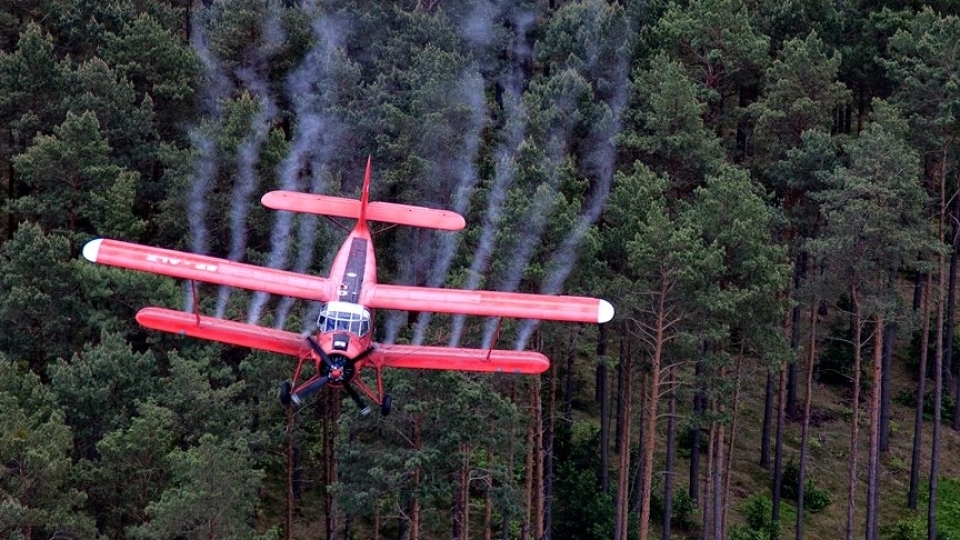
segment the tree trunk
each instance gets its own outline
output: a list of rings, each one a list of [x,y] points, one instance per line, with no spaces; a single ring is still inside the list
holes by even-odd
[[[807,256],[803,250],[798,250],[794,272],[793,293],[794,305],[791,310],[790,321],[790,348],[794,353],[792,358],[796,358],[799,345],[799,326],[801,311],[799,299],[801,286],[806,273]],[[794,418],[798,416],[796,391],[797,387],[797,365],[795,361],[791,361],[788,365],[787,394],[786,410],[789,417]]]
[[[778,385],[778,402],[777,423],[775,445],[772,496],[772,507],[771,520],[775,525],[779,523],[780,517],[780,512],[782,477],[783,445],[785,427],[786,405],[786,365],[780,369]]]
[[[811,303],[809,318],[809,332],[807,352],[805,398],[801,439],[798,476],[796,535],[796,540],[803,540],[803,526],[806,468],[813,389],[813,377],[817,348],[817,309],[818,299],[814,298]]]
[[[705,349],[706,345],[702,343],[700,353],[695,365],[694,383],[695,387],[694,396],[694,424],[692,436],[689,478],[689,493],[694,502],[699,501],[699,481],[701,434],[702,430],[699,426],[704,412],[704,395],[701,387],[704,367],[704,361],[703,357],[706,353]]]
[[[286,407],[286,431],[287,437],[286,460],[287,461],[286,474],[287,485],[286,494],[285,531],[285,536],[286,540],[292,540],[293,536],[294,496],[294,471],[295,467],[294,458],[294,420],[293,407]]]
[[[622,416],[624,408],[623,405],[624,385],[627,378],[626,373],[626,368],[624,363],[626,342],[625,336],[628,329],[626,321],[621,324],[621,334],[619,348],[619,360],[617,366],[617,385],[616,408],[615,448],[621,448],[623,441],[623,436],[622,429],[624,424]]]
[[[416,465],[412,473],[411,484],[411,497],[409,517],[410,540],[420,540],[421,502],[416,493],[419,488],[421,473],[421,469]],[[418,413],[414,419],[412,439],[414,450],[418,452],[422,449],[422,413]]]
[[[606,330],[606,324],[601,324],[598,328],[597,351],[598,362],[596,372],[596,399],[600,408],[600,463],[599,478],[602,492],[607,493],[609,489],[609,438],[610,408],[608,371],[605,358],[607,341]]]
[[[669,389],[667,426],[665,456],[664,471],[664,503],[664,512],[662,528],[662,540],[670,540],[672,525],[673,472],[673,465],[675,450],[675,437],[676,423],[675,419],[676,411],[676,376],[675,369],[672,365],[669,369]]]
[[[908,509],[917,510],[918,500],[922,438],[923,417],[925,397],[925,384],[927,376],[927,369],[929,342],[930,300],[931,275],[927,272],[922,294],[922,314],[920,352],[920,361],[914,420],[915,420],[911,458],[911,472],[908,495]]]
[[[469,539],[470,493],[470,486],[471,480],[470,476],[471,450],[467,444],[462,444],[463,459],[460,477],[461,491],[461,508],[461,537],[465,540]]]
[[[723,493],[724,487],[723,474],[725,459],[725,425],[718,422],[716,430],[717,431],[716,442],[714,473],[713,487],[714,497],[713,509],[714,515],[714,540],[724,540],[725,536],[723,532],[723,510],[724,502]],[[718,404],[718,413],[723,414],[724,408],[722,404]]]
[[[554,469],[554,448],[556,428],[556,373],[551,363],[548,396],[548,412],[546,426],[546,433],[544,434],[543,473],[544,480],[543,493],[544,538],[541,540],[550,540],[552,536],[552,512]],[[575,348],[575,344],[571,344],[571,349]]]
[[[630,469],[630,445],[629,447],[631,418],[630,407],[631,381],[630,356],[626,353],[625,338],[621,339],[620,364],[621,382],[618,394],[618,431],[621,435],[618,439],[617,451],[618,455],[618,485],[616,500],[615,533],[615,540],[628,540],[628,524]]]
[[[657,421],[660,381],[660,373],[664,349],[667,339],[667,333],[672,323],[666,319],[668,311],[665,303],[669,285],[664,284],[660,292],[656,323],[654,330],[654,339],[649,378],[649,390],[646,417],[645,433],[642,439],[643,459],[643,481],[640,493],[640,503],[639,540],[647,540],[650,514],[650,501]]]
[[[883,333],[882,370],[880,402],[879,451],[885,453],[889,451],[890,443],[890,423],[892,418],[891,407],[892,365],[893,348],[898,326],[896,322],[891,321],[886,323]]]
[[[580,325],[576,334],[571,335],[569,350],[565,360],[565,383],[563,413],[564,419],[569,422],[572,418],[574,388],[575,384],[575,376],[574,361],[576,356],[575,345],[579,340],[579,336],[583,331],[584,326]]]
[[[492,475],[488,472],[486,479],[486,486],[484,498],[483,531],[483,540],[492,540],[492,533],[493,535],[492,524],[493,508],[491,492],[492,492],[494,483]],[[494,460],[493,451],[488,447],[486,454],[486,464],[492,464]]]
[[[702,498],[703,504],[703,514],[704,518],[703,523],[702,536],[703,540],[712,540],[714,533],[714,509],[716,502],[714,495],[713,486],[715,462],[715,447],[717,423],[711,421],[707,430],[708,435],[707,440],[707,447],[706,474],[704,479],[703,494]]]
[[[943,254],[939,254],[937,297],[937,335],[936,340],[937,346],[934,357],[935,366],[934,385],[934,404],[932,432],[931,453],[928,499],[928,538],[933,539],[937,538],[937,508],[940,440],[941,434],[941,416],[943,381],[943,350],[942,346],[944,329],[944,288],[943,284],[944,270]]]
[[[851,417],[849,455],[848,491],[846,535],[846,540],[853,540],[855,528],[856,491],[858,475],[858,458],[859,410],[860,376],[861,362],[861,318],[859,302],[855,286],[851,291],[853,334],[853,361],[851,409]]]
[[[724,472],[724,485],[720,518],[720,527],[722,538],[727,538],[727,501],[729,501],[734,456],[735,452],[736,435],[738,430],[739,406],[741,395],[741,385],[742,363],[744,352],[744,348],[741,344],[741,349],[737,357],[735,372],[735,385],[734,396],[732,402],[733,406],[733,410],[731,414],[730,431],[730,435],[726,453],[727,457]]]
[[[866,516],[866,540],[877,540],[878,536],[877,515],[879,511],[879,479],[880,429],[880,411],[884,338],[884,319],[880,316],[876,316],[874,323],[874,348],[872,362],[870,418],[867,501]]]
[[[543,416],[541,393],[541,379],[538,375],[533,381],[533,400],[535,416],[534,429],[534,447],[533,451],[534,465],[534,515],[535,519],[533,532],[535,539],[542,540],[544,535],[544,471]]]
[[[524,514],[523,523],[521,527],[520,536],[520,540],[527,540],[531,538],[532,520],[532,514],[534,510],[535,499],[534,494],[534,456],[536,420],[532,416],[528,421],[528,426],[526,436],[526,445],[524,493]],[[535,407],[532,385],[528,402],[531,412],[533,412]],[[536,540],[536,536],[532,539]]]
[[[953,233],[952,242],[952,250],[950,259],[947,298],[947,312],[944,363],[948,372],[952,372],[953,366],[953,350],[952,346],[956,321],[956,307],[958,260],[960,256],[960,203],[958,195],[954,195],[952,212],[953,216],[951,220]],[[955,387],[953,417],[951,426],[953,430],[960,431],[960,368],[954,378]]]
[[[633,482],[630,512],[634,512],[639,516],[640,512],[642,495],[647,491],[644,483],[645,477],[645,442],[644,438],[646,433],[647,417],[648,386],[650,378],[649,374],[641,368],[639,378],[639,401],[638,405],[637,452],[637,467],[633,478]]]
[[[770,434],[773,421],[774,399],[775,384],[774,379],[774,372],[772,368],[768,366],[766,374],[766,378],[764,404],[764,411],[762,424],[760,458],[759,464],[762,469],[770,470]]]
[[[324,457],[324,485],[332,485],[338,481],[336,464],[335,443],[338,429],[336,421],[340,413],[340,395],[336,392],[323,392],[326,405],[324,409],[323,431]],[[326,525],[326,540],[335,540],[338,536],[338,513],[336,497],[332,491],[324,490]]]

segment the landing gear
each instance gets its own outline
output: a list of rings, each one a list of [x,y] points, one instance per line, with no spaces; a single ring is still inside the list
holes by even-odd
[[[382,416],[388,416],[390,412],[392,404],[392,396],[389,394],[384,394],[381,406],[381,412]]]
[[[283,381],[279,386],[278,398],[280,403],[282,407],[288,407],[291,403],[291,395],[292,385],[291,381]]]

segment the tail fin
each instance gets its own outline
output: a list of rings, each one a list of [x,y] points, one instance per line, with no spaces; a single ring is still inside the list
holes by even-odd
[[[367,217],[367,209],[369,205],[369,190],[371,178],[372,162],[372,156],[368,156],[368,157],[363,184],[361,192],[361,197],[358,221],[359,224],[365,224]]]
[[[369,201],[369,191],[371,179],[372,159],[368,158],[360,200],[331,196],[285,191],[272,191],[265,194],[260,201],[264,206],[273,209],[357,219],[359,224],[368,221],[374,221],[451,231],[462,230],[465,226],[465,219],[455,212],[410,205],[373,201]]]

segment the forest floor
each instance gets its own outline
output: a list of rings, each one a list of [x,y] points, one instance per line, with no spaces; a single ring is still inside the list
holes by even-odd
[[[833,502],[818,514],[807,513],[804,523],[804,538],[837,538],[846,532],[849,467],[850,423],[850,394],[848,389],[814,382],[807,476],[817,487],[827,491]],[[916,378],[906,371],[902,363],[895,363],[892,381],[892,413],[889,451],[881,454],[880,475],[880,527],[882,531],[909,517],[926,515],[926,492],[929,475],[932,425],[928,419],[923,424],[921,470],[921,501],[916,514],[907,508],[914,421],[914,409],[896,403],[896,396],[916,390]],[[744,508],[748,499],[756,494],[770,495],[772,472],[759,467],[764,398],[765,372],[758,368],[755,372],[743,373],[743,382],[738,409],[737,429],[730,484],[727,519],[730,526],[744,524]],[[858,447],[858,480],[854,538],[863,538],[866,516],[867,465],[869,442],[869,391],[861,390]],[[944,423],[941,430],[941,450],[940,477],[960,477],[960,435]],[[784,464],[799,462],[802,419],[789,419],[784,440]],[[781,538],[794,538],[796,513],[793,501],[784,500],[781,512]],[[676,470],[680,486],[686,486],[688,462],[682,459]],[[802,412],[805,380],[802,374],[797,393]],[[682,533],[672,537],[682,538]]]

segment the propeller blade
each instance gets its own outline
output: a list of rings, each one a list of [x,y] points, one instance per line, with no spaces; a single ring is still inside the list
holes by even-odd
[[[328,369],[332,369],[332,362],[327,354],[311,336],[307,336],[306,340],[315,353],[316,352],[320,358],[322,362]]]
[[[301,405],[303,400],[314,394],[329,382],[329,377],[325,376],[322,376],[308,383],[301,389],[291,394],[290,397],[291,402],[297,405]]]
[[[344,387],[348,394],[352,399],[360,410],[360,414],[364,416],[368,415],[370,411],[370,407],[366,405],[354,387],[347,383]]]

